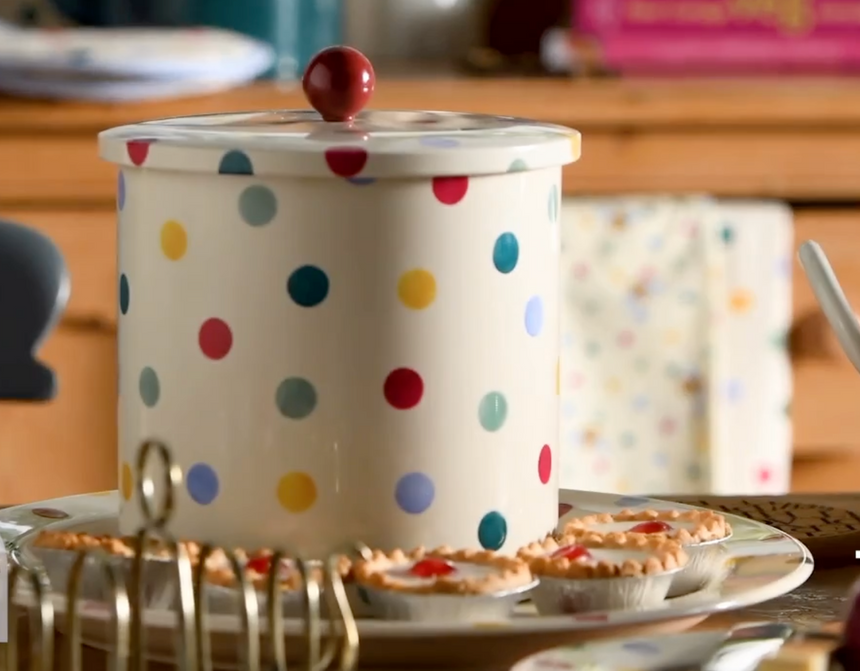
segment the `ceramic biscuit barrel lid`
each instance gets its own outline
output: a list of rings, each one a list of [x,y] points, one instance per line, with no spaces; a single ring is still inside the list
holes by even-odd
[[[132,532],[140,522],[133,495],[132,468],[139,443],[154,436],[168,444],[185,477],[171,530],[178,536],[246,547],[289,545],[314,556],[356,539],[384,549],[421,545],[512,550],[553,530],[557,517],[559,228],[562,166],[579,158],[579,134],[569,129],[511,118],[427,111],[360,111],[375,86],[372,67],[359,52],[341,46],[322,52],[310,65],[303,85],[316,110],[249,112],[168,119],[112,129],[99,135],[101,156],[118,165],[120,430],[119,449],[122,532]]]

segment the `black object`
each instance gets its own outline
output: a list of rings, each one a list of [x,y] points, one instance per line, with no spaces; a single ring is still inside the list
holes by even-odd
[[[36,359],[36,353],[61,316],[67,304],[70,292],[70,282],[65,262],[58,248],[49,238],[34,230],[15,223],[0,220],[0,400],[47,401],[55,397],[57,390],[56,373]]]

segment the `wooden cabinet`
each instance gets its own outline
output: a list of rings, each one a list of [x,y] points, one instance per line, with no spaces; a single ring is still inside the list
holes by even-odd
[[[812,237],[824,244],[849,295],[860,304],[860,190],[857,158],[860,154],[860,81],[850,79],[750,80],[584,82],[479,80],[381,81],[372,105],[392,109],[443,109],[529,117],[576,127],[583,133],[583,160],[565,169],[565,194],[702,193],[726,197],[768,197],[786,200],[796,207],[798,240]],[[116,383],[116,238],[114,218],[115,169],[97,158],[96,134],[102,129],[150,118],[220,111],[304,107],[301,92],[260,86],[206,98],[138,105],[95,105],[0,99],[0,215],[38,228],[58,241],[72,275],[72,295],[67,314],[41,354],[61,375],[59,399],[43,406],[7,405],[0,407],[0,448],[4,453],[0,502],[13,502],[115,487]],[[795,374],[795,487],[800,490],[860,490],[860,424],[860,377],[841,354],[797,267],[792,352]]]

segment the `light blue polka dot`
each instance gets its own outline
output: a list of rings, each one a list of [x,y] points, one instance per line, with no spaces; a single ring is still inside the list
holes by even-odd
[[[668,466],[669,462],[668,454],[663,453],[655,453],[652,458],[655,466],[659,468],[664,468]]]
[[[217,474],[212,467],[204,463],[197,463],[188,470],[186,477],[186,484],[190,497],[197,503],[201,505],[207,505],[213,502],[218,495],[219,491],[219,482]]]
[[[650,499],[632,496],[625,496],[627,497],[622,497],[614,501],[614,505],[621,508],[639,507],[651,503]]]
[[[481,547],[488,550],[497,551],[504,545],[507,535],[507,523],[503,515],[495,510],[486,514],[479,523],[478,532],[478,539]]]
[[[119,211],[122,211],[124,209],[126,197],[126,188],[124,176],[124,172],[120,170],[118,174],[117,189],[117,206]]]
[[[493,250],[493,264],[500,273],[507,274],[513,271],[518,263],[519,251],[519,245],[516,237],[513,233],[507,232],[500,235],[496,240]]]
[[[303,419],[309,416],[314,410],[317,404],[317,393],[312,383],[301,377],[292,377],[282,381],[276,390],[276,403],[282,415],[290,419]]]
[[[460,145],[458,140],[449,137],[435,136],[429,136],[421,137],[420,143],[425,146],[439,148],[454,148]]]
[[[218,170],[219,174],[240,175],[253,175],[254,173],[252,164],[250,158],[242,151],[234,150],[226,153],[221,159]]]
[[[526,163],[523,159],[515,159],[511,164],[508,170],[509,173],[523,172],[528,170],[528,167]]]
[[[262,226],[270,223],[277,213],[277,201],[275,195],[269,188],[262,185],[253,185],[244,189],[239,199],[239,212],[243,220],[250,226]]]
[[[637,654],[654,655],[661,653],[661,648],[654,644],[644,641],[631,641],[623,644],[623,648]]]
[[[525,313],[525,325],[527,333],[534,338],[539,335],[543,327],[544,317],[544,311],[542,299],[538,296],[534,296],[527,302]]]
[[[634,397],[632,403],[633,408],[638,411],[642,411],[648,408],[650,404],[650,400],[648,396],[643,394],[641,394]]]
[[[400,509],[409,514],[420,514],[429,509],[435,497],[435,488],[431,479],[425,473],[415,472],[402,476],[397,483],[395,491],[395,499]]]
[[[558,219],[560,206],[559,199],[559,189],[557,185],[553,185],[550,190],[548,204],[548,212],[550,221],[555,223]]]
[[[724,393],[727,400],[734,403],[740,401],[743,397],[744,393],[743,382],[738,379],[729,379],[724,386]]]

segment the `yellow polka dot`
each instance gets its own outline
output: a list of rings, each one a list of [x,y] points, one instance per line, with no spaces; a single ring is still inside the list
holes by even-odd
[[[398,283],[398,294],[401,301],[407,307],[418,310],[427,308],[436,298],[436,282],[434,276],[428,271],[421,269],[416,269],[407,272],[402,275]]]
[[[614,286],[621,288],[626,286],[628,282],[628,276],[625,270],[618,268],[613,268],[610,272],[610,280]]]
[[[752,308],[754,301],[754,297],[752,293],[744,289],[737,289],[732,292],[730,296],[730,307],[733,312],[738,313],[746,313]]]
[[[187,234],[183,226],[177,221],[170,220],[163,225],[161,231],[161,248],[166,257],[171,260],[179,260],[184,256],[187,250]]]
[[[620,392],[622,386],[621,381],[617,378],[610,378],[606,383],[606,392],[614,394]]]
[[[133,476],[131,468],[128,463],[123,463],[121,471],[121,480],[120,484],[122,497],[127,501],[131,500],[133,492]]]
[[[664,332],[663,337],[665,345],[675,345],[679,343],[681,339],[681,332],[676,329],[669,329]]]
[[[699,430],[695,438],[695,445],[696,451],[700,454],[707,454],[710,449],[709,435],[707,430]]]
[[[287,510],[294,513],[298,513],[306,511],[315,503],[317,496],[316,486],[312,478],[305,473],[293,472],[282,477],[278,483],[277,494],[280,504]]]
[[[630,485],[629,481],[621,477],[617,482],[614,489],[615,493],[625,494],[630,492]]]

